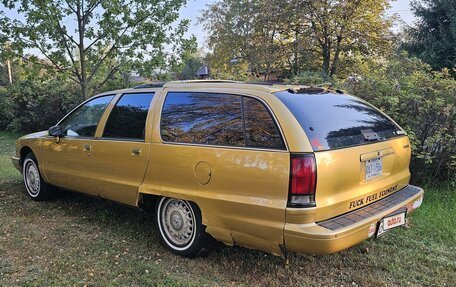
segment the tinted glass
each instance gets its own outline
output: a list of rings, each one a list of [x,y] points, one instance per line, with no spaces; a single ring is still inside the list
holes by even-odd
[[[259,101],[252,98],[244,97],[244,109],[245,125],[247,141],[247,145],[250,147],[254,147],[278,149],[283,149],[284,147],[279,131],[273,119],[265,106]]]
[[[293,114],[300,124],[306,133],[315,151],[346,147],[379,141],[386,140],[405,133],[399,127],[378,110],[367,103],[355,97],[343,94],[324,93],[320,94],[294,94],[287,91],[274,93],[288,108]]]
[[[186,92],[182,93],[172,92],[167,95],[163,108],[161,120],[161,134],[164,141],[174,142],[232,146],[244,146],[244,135],[242,126],[241,97],[232,95],[204,93],[194,93]]]
[[[89,101],[80,107],[63,120],[60,124],[65,132],[67,136],[78,137],[94,137],[98,123],[102,115],[110,101],[114,98],[114,95],[109,95],[100,97],[99,97]]]
[[[145,132],[145,124],[150,104],[154,94],[152,93],[134,93],[130,94],[124,94],[116,104],[110,114],[103,133],[103,138],[111,138],[130,139],[143,140]]]

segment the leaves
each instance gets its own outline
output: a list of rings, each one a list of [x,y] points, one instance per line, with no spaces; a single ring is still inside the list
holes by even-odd
[[[344,88],[357,95],[367,100],[384,111],[396,121],[405,129],[411,140],[413,155],[411,165],[414,180],[421,182],[425,180],[433,181],[444,178],[449,179],[454,178],[456,171],[454,164],[454,154],[456,154],[456,80],[444,72],[432,71],[430,66],[415,58],[409,58],[405,52],[389,57],[387,62],[379,63],[371,62],[369,71],[365,72],[361,80],[354,84],[343,84]]]
[[[278,71],[288,70],[290,74],[295,75],[304,70],[321,70],[324,75],[333,76],[337,74],[341,60],[354,54],[368,55],[383,54],[391,47],[392,34],[390,30],[393,18],[386,16],[384,12],[389,6],[389,0],[352,0],[336,1],[332,0],[318,1],[314,0],[304,1],[292,0],[284,1],[272,0],[254,1],[222,0],[207,7],[200,19],[209,34],[209,45],[214,51],[212,68],[226,70],[235,65],[246,64],[254,75],[264,75],[264,80],[268,79],[269,74]]]
[[[4,15],[0,15],[0,23],[2,30],[8,27],[10,32],[8,37],[16,43],[22,43],[23,47],[36,49],[47,59],[48,67],[66,75],[81,86],[82,94],[86,97],[97,92],[109,78],[120,72],[123,68],[133,70],[146,67],[151,71],[156,68],[165,64],[168,56],[164,51],[164,47],[169,45],[178,47],[183,40],[183,35],[188,26],[188,22],[184,20],[174,28],[172,24],[178,19],[180,7],[185,4],[186,0],[157,0],[153,1],[141,0],[130,1],[118,0],[114,1],[96,0],[70,0],[62,1],[55,0],[35,1],[23,0],[21,1],[3,1],[4,6],[17,11],[24,21],[9,18]]]
[[[450,68],[456,68],[456,47],[454,44],[456,40],[456,2],[452,0],[428,0],[418,1],[412,1],[412,8],[415,16],[419,19],[414,27],[411,27],[406,30],[406,41],[402,46],[413,55],[418,57],[430,65],[435,69]],[[453,75],[456,73],[452,71]]]

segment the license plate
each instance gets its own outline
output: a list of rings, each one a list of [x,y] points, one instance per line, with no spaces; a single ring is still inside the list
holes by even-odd
[[[365,178],[367,180],[371,179],[375,177],[383,175],[382,174],[382,158],[374,158],[376,159],[371,159],[366,161]]]
[[[388,216],[384,218],[379,222],[379,226],[377,232],[377,237],[383,234],[389,230],[393,228],[405,225],[405,217],[406,219],[405,212],[403,212],[390,216]]]

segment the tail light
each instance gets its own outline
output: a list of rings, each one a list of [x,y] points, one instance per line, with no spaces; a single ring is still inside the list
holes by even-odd
[[[313,154],[292,154],[290,164],[290,175],[289,192],[288,207],[315,207],[316,176],[316,163]]]

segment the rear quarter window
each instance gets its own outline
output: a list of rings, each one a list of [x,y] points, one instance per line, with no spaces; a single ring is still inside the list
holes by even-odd
[[[242,125],[242,121],[241,98],[233,95],[201,93],[168,93],[164,105],[162,112],[161,127],[161,133],[163,141],[202,144],[233,146],[244,146],[244,139]]]
[[[387,140],[391,138],[405,134],[402,129],[376,108],[364,101],[356,97],[344,94],[329,93],[309,94],[300,94],[287,91],[275,92],[275,94],[287,107],[297,120],[307,135],[315,152],[320,151],[347,147]]]
[[[284,149],[285,147],[277,125],[265,105],[258,100],[246,96],[216,93],[184,92],[168,92],[163,106],[160,126],[162,139],[166,142],[187,143],[226,146],[274,149]]]

